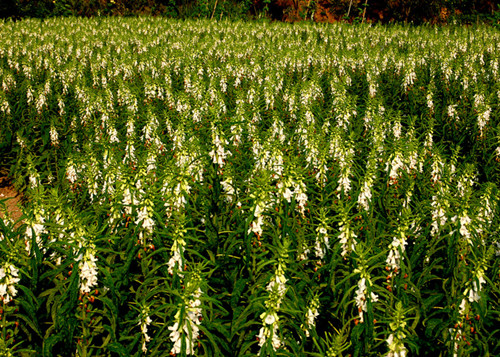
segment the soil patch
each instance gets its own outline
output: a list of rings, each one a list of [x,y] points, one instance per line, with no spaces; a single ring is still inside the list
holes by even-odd
[[[6,177],[0,177],[0,201],[4,202],[0,206],[0,216],[3,220],[6,216],[5,212],[6,214],[16,222],[21,218],[22,212],[20,208],[21,204],[22,195],[14,189],[14,188]]]

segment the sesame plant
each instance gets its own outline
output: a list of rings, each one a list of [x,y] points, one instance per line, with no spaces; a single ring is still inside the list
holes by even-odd
[[[16,188],[24,194],[23,217],[15,223],[8,216],[0,220],[0,349],[5,356],[411,356],[494,356],[500,354],[500,253],[499,228],[500,142],[500,33],[491,27],[431,27],[260,23],[170,20],[143,18],[57,18],[0,23],[0,150]]]

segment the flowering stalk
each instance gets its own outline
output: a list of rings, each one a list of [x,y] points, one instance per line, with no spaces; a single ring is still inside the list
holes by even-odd
[[[38,249],[42,250],[46,249],[43,244],[42,235],[48,232],[45,223],[46,217],[44,207],[40,204],[35,204],[31,214],[25,216],[28,216],[26,220],[27,225],[25,235],[25,243],[28,254],[31,254],[31,245],[33,241],[38,245]]]
[[[357,285],[355,300],[359,315],[359,322],[362,323],[364,322],[364,315],[368,310],[368,302],[374,303],[378,301],[378,295],[371,291],[373,284],[369,273],[368,268],[364,263],[358,268],[353,271],[360,274],[360,279]]]
[[[152,219],[154,210],[152,201],[149,199],[145,199],[142,205],[139,209],[135,223],[137,225],[141,224],[141,229],[139,233],[139,239],[142,245],[146,245],[146,239],[150,238],[153,232],[155,225],[155,221]]]
[[[253,219],[248,230],[248,235],[252,232],[260,239],[263,233],[263,227],[266,221],[264,214],[270,206],[269,198],[267,196],[266,192],[263,191],[259,192],[253,193],[249,196],[256,199],[255,207],[253,213]]]
[[[351,223],[348,214],[350,213],[348,212],[349,208],[342,205],[341,220],[339,223],[339,229],[340,233],[338,237],[342,248],[341,255],[345,260],[348,254],[354,251],[356,247],[357,243],[357,236],[351,226]]]
[[[20,280],[19,275],[19,270],[13,265],[8,263],[4,263],[0,268],[0,299],[4,305],[9,304],[17,294],[17,290],[15,286]]]
[[[201,281],[201,276],[194,272],[186,285],[185,291],[182,297],[182,301],[174,317],[174,325],[167,327],[170,332],[170,340],[174,343],[170,353],[176,355],[183,352],[189,355],[195,354],[195,343],[198,338],[200,333],[199,329],[202,319],[201,297],[203,293],[200,287]]]
[[[152,320],[149,314],[149,307],[145,306],[146,307],[143,307],[140,313],[138,325],[140,325],[142,337],[141,335],[142,344],[141,349],[144,354],[148,353],[147,344],[151,339],[148,333],[148,326],[151,324]]]
[[[174,229],[174,241],[171,248],[171,257],[168,263],[168,273],[171,275],[177,274],[182,278],[184,273],[180,273],[184,270],[184,260],[183,256],[185,248],[186,243],[184,239],[184,235],[186,231],[183,226],[182,222],[178,222]]]
[[[285,240],[284,245],[281,249],[277,267],[271,280],[268,284],[266,288],[268,292],[268,297],[265,303],[266,311],[261,314],[262,326],[257,337],[260,350],[259,354],[262,354],[263,349],[268,349],[269,343],[274,352],[281,347],[283,343],[279,335],[279,318],[278,314],[280,310],[281,304],[286,293],[286,284],[287,280],[285,276],[285,271],[286,267],[285,262],[289,242]]]
[[[219,169],[221,170],[225,164],[225,161],[228,156],[232,155],[230,151],[226,150],[225,146],[227,146],[227,141],[222,131],[218,130],[212,123],[212,145],[213,149],[208,153],[212,159],[213,163],[218,165]]]
[[[405,252],[407,243],[406,236],[407,232],[409,228],[407,222],[401,221],[398,227],[397,232],[389,246],[389,253],[386,259],[386,265],[389,269],[386,270],[390,271],[389,276],[391,278],[398,273],[401,267],[401,262],[404,258],[403,253]]]
[[[360,193],[357,200],[358,206],[358,210],[363,210],[368,213],[370,209],[370,205],[372,201],[372,189],[376,177],[375,172],[376,174],[376,169],[377,163],[376,165],[375,153],[373,149],[368,159],[367,167],[364,181],[362,185]]]
[[[392,318],[392,322],[389,323],[389,327],[391,332],[388,337],[386,341],[389,350],[386,356],[389,357],[404,357],[407,355],[408,351],[404,344],[404,340],[406,337],[406,328],[405,313],[401,301],[398,301],[395,306],[394,314]]]
[[[96,253],[94,244],[90,243],[85,249],[83,254],[76,260],[80,262],[79,266],[80,274],[80,293],[83,294],[89,293],[92,289],[96,287],[98,282],[97,277],[98,274],[97,259],[95,255]]]
[[[305,320],[303,324],[301,324],[301,328],[304,332],[307,338],[310,336],[310,331],[312,331],[315,327],[316,323],[316,319],[319,315],[320,302],[319,301],[319,295],[317,294],[316,293],[309,303],[308,306],[305,316]]]
[[[316,229],[315,250],[315,254],[318,259],[319,259],[318,264],[322,264],[322,261],[325,255],[327,249],[330,249],[328,230],[327,226],[323,221],[322,224],[317,227]]]

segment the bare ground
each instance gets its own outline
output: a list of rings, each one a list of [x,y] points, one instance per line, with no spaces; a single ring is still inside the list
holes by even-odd
[[[0,216],[2,219],[6,218],[6,214],[16,222],[21,218],[22,214],[20,207],[22,195],[16,191],[9,181],[6,176],[0,176],[0,201],[3,201],[4,205],[0,203]]]

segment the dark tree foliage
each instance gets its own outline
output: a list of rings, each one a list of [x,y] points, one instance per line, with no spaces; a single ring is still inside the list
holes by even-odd
[[[0,2],[0,17],[3,18],[9,18],[18,16],[18,7],[16,1],[17,0],[4,0]]]
[[[319,21],[340,21],[359,22],[366,21],[386,23],[401,22],[418,24],[425,23],[446,23],[455,22],[467,24],[479,22],[486,22],[500,27],[500,7],[495,0],[54,0],[1,0],[0,5],[0,18],[8,18],[66,16],[126,16],[151,15],[181,18],[213,18],[248,19],[265,16],[273,20],[284,21],[310,20]]]

